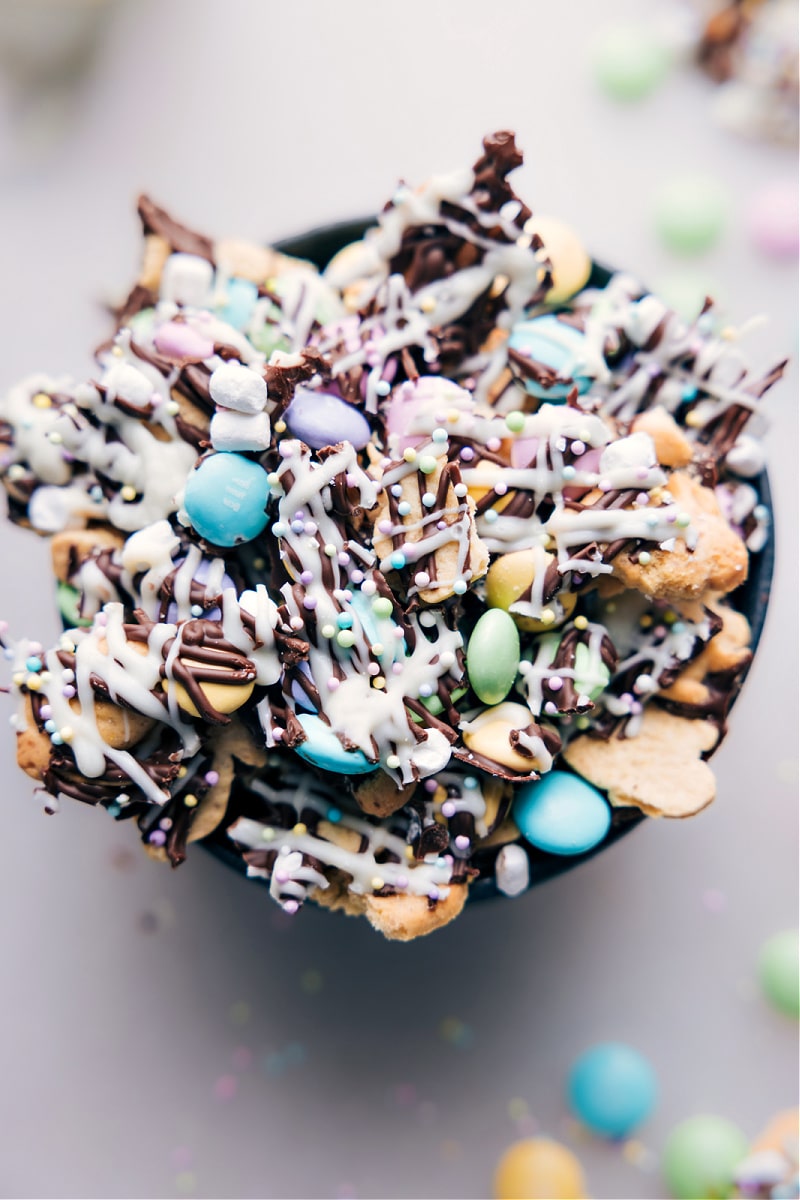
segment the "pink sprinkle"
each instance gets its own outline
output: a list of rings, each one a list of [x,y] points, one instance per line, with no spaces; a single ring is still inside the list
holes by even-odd
[[[30,656],[38,656],[42,654],[43,650],[42,644],[36,641],[29,642],[28,649]]]
[[[437,784],[435,779],[429,777],[424,784],[424,788],[428,793],[433,794],[437,789]]]
[[[386,535],[391,534],[393,527],[393,523],[388,520],[383,520],[378,523],[378,531]]]
[[[498,437],[493,437],[488,439],[486,444],[488,451],[495,452],[499,450],[501,446],[501,441]]]
[[[70,685],[66,685],[62,690],[62,694],[65,698],[69,699],[73,698],[76,694],[76,689]]]
[[[474,450],[470,447],[464,446],[460,451],[460,456],[463,461],[468,462],[473,460],[475,456]]]
[[[343,551],[338,554],[337,559],[339,565],[346,566],[349,561],[350,561],[350,557],[348,553]]]
[[[449,819],[455,816],[457,810],[455,804],[449,800],[442,805],[442,815]]]
[[[205,782],[210,786],[215,786],[219,781],[220,777],[217,771],[210,770],[205,775]]]
[[[312,596],[306,596],[303,600],[303,608],[309,611],[313,611],[317,606],[318,602],[316,597]]]
[[[405,890],[408,886],[409,880],[405,875],[401,875],[396,878],[394,886],[399,890]]]
[[[279,742],[283,739],[285,731],[282,728],[276,727],[272,729],[272,734],[274,741]]]
[[[157,829],[150,834],[148,839],[151,844],[158,846],[163,846],[166,842],[166,836],[164,832]]]
[[[282,871],[275,871],[275,878],[278,883],[281,884],[288,882],[289,877],[287,873]]]
[[[339,679],[335,677],[330,677],[327,682],[328,691],[332,692],[336,691],[340,685]]]
[[[49,720],[52,716],[52,709],[49,704],[41,705],[40,711],[40,715],[43,720]]]
[[[283,909],[287,914],[292,915],[296,914],[299,908],[299,904],[296,900],[290,899],[283,904]]]
[[[157,331],[154,338],[155,347],[162,354],[175,359],[196,362],[210,358],[214,351],[213,342],[186,323],[168,322]]]
[[[218,1078],[214,1085],[214,1093],[217,1099],[221,1101],[229,1101],[235,1096],[238,1086],[238,1082],[235,1076],[229,1075],[223,1075]]]
[[[563,680],[559,675],[554,675],[549,678],[548,683],[550,690],[555,691],[559,691],[563,686]]]
[[[470,844],[470,838],[464,835],[458,835],[455,839],[455,847],[461,850],[465,850],[469,848]]]
[[[639,480],[646,480],[648,477],[649,472],[648,472],[647,468],[642,467],[637,469],[636,475]]]

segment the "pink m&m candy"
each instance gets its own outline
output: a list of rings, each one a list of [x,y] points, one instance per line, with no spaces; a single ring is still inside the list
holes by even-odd
[[[162,354],[174,359],[196,362],[202,361],[212,356],[214,352],[213,342],[188,324],[172,321],[161,326],[155,334],[154,341],[156,349]]]

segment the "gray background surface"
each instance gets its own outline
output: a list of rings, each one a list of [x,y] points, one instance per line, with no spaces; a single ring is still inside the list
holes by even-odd
[[[2,738],[4,837],[0,906],[2,1017],[0,1028],[0,1193],[5,1196],[484,1197],[498,1153],[516,1137],[538,1128],[568,1142],[583,1160],[593,1197],[664,1196],[656,1159],[673,1124],[698,1110],[726,1114],[753,1136],[776,1110],[796,1103],[796,1027],[770,1010],[758,992],[753,966],[764,938],[797,922],[796,569],[797,385],[795,369],[770,398],[770,448],[781,553],[765,639],[716,765],[720,798],[708,812],[690,823],[650,823],[606,855],[519,901],[476,907],[446,931],[411,946],[385,944],[364,925],[306,909],[290,923],[264,895],[197,851],[176,874],[141,855],[134,831],[75,804],[47,819],[29,781],[14,771],[11,731]],[[795,174],[791,152],[743,143],[712,126],[706,81],[678,73],[646,103],[620,109],[594,91],[585,58],[598,28],[667,7],[630,0],[539,2],[270,3],[242,0],[134,0],[113,22],[60,139],[36,154],[20,151],[7,111],[2,129],[2,387],[33,369],[89,371],[89,351],[108,327],[96,302],[131,279],[138,247],[132,199],[142,186],[203,229],[272,238],[378,207],[401,174],[413,183],[435,170],[473,161],[483,132],[511,125],[527,155],[516,185],[536,210],[559,214],[580,229],[591,251],[657,284],[685,268],[658,247],[647,217],[653,197],[676,170],[706,170],[731,190],[731,226],[715,251],[684,269],[714,281],[735,322],[762,311],[773,319],[749,341],[760,364],[797,350],[796,271],[760,258],[743,235],[743,214],[760,181]],[[628,1150],[595,1142],[574,1129],[563,1104],[563,1079],[575,1054],[607,1037],[628,1041],[652,1059],[662,1086],[658,1110]],[[21,531],[1,528],[0,609],[14,629],[47,639],[56,633],[46,544]]]

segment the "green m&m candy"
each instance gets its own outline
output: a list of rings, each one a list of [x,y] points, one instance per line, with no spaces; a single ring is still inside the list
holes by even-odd
[[[735,1125],[723,1118],[711,1115],[699,1115],[681,1122],[669,1135],[662,1161],[662,1170],[671,1195],[678,1200],[722,1200],[732,1194],[735,1169],[748,1153],[749,1147],[748,1139]]]
[[[800,1017],[800,975],[798,930],[788,930],[774,935],[763,945],[759,958],[758,969],[760,982],[765,995],[775,1008],[788,1016],[796,1018]]]

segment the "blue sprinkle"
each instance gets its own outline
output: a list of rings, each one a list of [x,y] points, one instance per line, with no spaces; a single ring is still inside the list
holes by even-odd
[[[469,776],[464,779],[464,783],[463,785],[466,789],[471,790],[478,788],[478,781],[474,776]]]
[[[391,566],[395,569],[399,570],[405,567],[406,563],[406,558],[402,551],[394,551],[390,557]]]
[[[398,514],[402,517],[409,515],[411,511],[411,504],[407,501],[402,501],[398,506]]]
[[[26,669],[31,672],[35,673],[41,671],[43,665],[41,659],[35,656],[31,656],[26,659]]]
[[[467,589],[467,585],[466,581],[460,579],[455,581],[453,585],[453,589],[454,593],[458,595],[462,595],[466,593]]]
[[[382,380],[376,386],[375,390],[378,395],[383,397],[388,396],[391,390],[391,386],[388,381]]]
[[[753,516],[757,521],[768,522],[770,517],[768,508],[764,505],[761,504],[754,507],[753,512]]]
[[[682,396],[683,401],[692,402],[698,395],[698,388],[693,385],[688,385],[683,389]]]
[[[6,660],[13,661],[15,655],[14,650],[9,647],[4,649],[3,656]]]
[[[337,624],[339,628],[343,630],[352,628],[353,624],[353,618],[350,614],[342,613],[337,616]]]
[[[483,518],[486,523],[491,524],[495,523],[498,519],[499,515],[497,511],[490,508],[483,514]]]
[[[202,617],[204,611],[201,605],[196,604],[191,606],[190,611],[191,615],[196,618]]]
[[[576,468],[570,465],[566,465],[562,470],[562,474],[563,478],[568,480],[574,478],[576,474]]]
[[[44,724],[44,728],[47,733],[51,734],[55,732],[57,728],[56,722],[52,719],[48,719]]]
[[[107,811],[109,815],[115,818],[121,813],[121,807],[115,802],[112,803],[107,806]]]
[[[685,624],[682,622],[675,622],[671,628],[671,633],[679,635],[685,633]]]
[[[271,531],[274,536],[280,538],[285,536],[287,531],[286,526],[279,522],[275,522],[271,527]]]
[[[59,733],[56,732],[52,734],[50,739],[53,745],[57,746],[61,746],[63,743],[63,739]]]
[[[327,813],[327,820],[334,824],[338,823],[342,818],[342,811],[334,807],[331,807]]]

